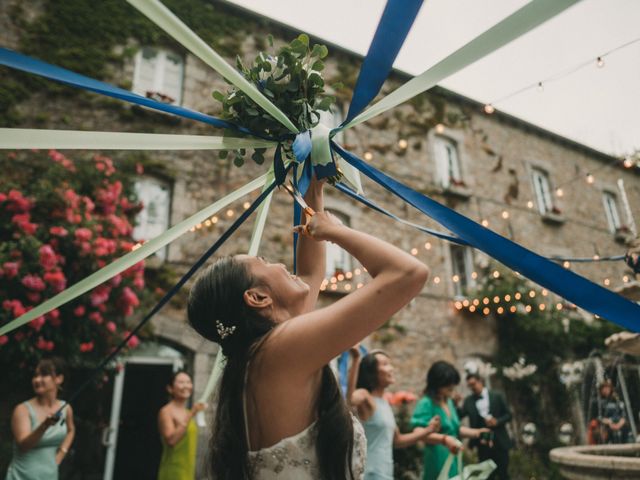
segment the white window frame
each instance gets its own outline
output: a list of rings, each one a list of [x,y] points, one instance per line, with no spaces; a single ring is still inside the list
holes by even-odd
[[[618,207],[618,199],[617,195],[613,192],[604,189],[602,196],[604,209],[606,218],[608,223],[609,229],[611,233],[615,233],[619,230],[622,225]]]
[[[536,203],[540,214],[545,215],[553,212],[555,204],[551,190],[551,184],[548,171],[538,167],[533,167],[531,171],[531,175],[536,199]]]
[[[454,297],[464,297],[469,289],[473,288],[475,284],[475,281],[472,276],[474,269],[472,250],[468,247],[454,244],[449,245],[450,262],[452,277],[452,281]],[[457,251],[462,252],[464,265],[459,265],[459,258],[456,254]],[[458,277],[458,281],[453,281],[453,277],[457,275]]]
[[[463,174],[458,142],[448,137],[440,135],[436,135],[434,141],[434,149],[438,175],[442,188],[448,188],[457,183],[464,183]]]
[[[168,181],[154,176],[146,175],[138,178],[134,184],[134,189],[137,195],[139,201],[143,202],[143,207],[136,217],[136,223],[132,235],[135,241],[147,241],[166,231],[170,225],[172,193],[172,184]],[[159,220],[149,224],[149,208],[153,201],[159,194],[166,194],[166,199],[164,202],[166,212],[160,212],[157,216],[163,216]],[[168,251],[168,246],[165,247],[155,252],[155,256],[164,262],[167,259]],[[155,187],[155,192],[148,189],[142,190],[146,184]]]
[[[132,91],[143,96],[148,96],[148,92],[153,92],[162,94],[173,98],[172,104],[177,105],[181,105],[183,96],[184,80],[184,58],[175,52],[155,47],[142,47],[136,54]],[[169,55],[180,59],[179,85],[176,91],[168,91],[165,82],[165,77],[167,65]],[[146,50],[150,50],[155,52],[156,63],[154,70],[153,80],[151,85],[144,84],[141,78],[142,64],[145,60],[142,53]]]
[[[326,242],[326,259],[325,263],[326,269],[325,277],[329,279],[339,273],[345,273],[352,270],[354,265],[354,259],[346,250],[334,243],[330,242]],[[341,220],[344,225],[349,226],[351,225],[351,217],[346,213],[332,209],[332,213]]]

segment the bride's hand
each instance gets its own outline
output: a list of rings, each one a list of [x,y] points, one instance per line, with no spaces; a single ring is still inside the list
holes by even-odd
[[[317,212],[310,219],[307,224],[295,226],[294,229],[297,233],[305,235],[319,241],[322,240],[331,240],[332,234],[343,226],[339,219],[330,213],[325,211]]]

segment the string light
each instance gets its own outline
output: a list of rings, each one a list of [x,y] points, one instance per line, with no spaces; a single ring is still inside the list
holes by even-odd
[[[605,64],[605,63],[602,57],[600,55],[596,60],[596,64],[598,68],[603,68]]]
[[[477,272],[473,271],[471,274],[471,278],[475,280],[475,278],[476,280],[478,276]]]
[[[212,224],[210,219],[207,219],[206,221],[205,219],[204,226],[208,227],[212,225],[210,224]]]
[[[568,261],[564,261],[563,263],[563,267],[568,269],[569,267],[570,269],[571,263]]]
[[[475,312],[476,308],[474,305],[471,305],[468,310],[472,313]]]
[[[432,247],[431,243],[430,242],[426,242],[424,245],[424,247],[426,250],[430,250]]]
[[[344,274],[340,273],[341,274],[338,274],[336,278],[337,278],[337,281],[342,282],[345,278]]]
[[[586,177],[586,180],[588,184],[592,184],[596,181],[595,180],[594,176],[590,173],[588,173]]]
[[[605,278],[603,282],[605,286],[609,286],[610,284],[610,280],[609,278]]]
[[[484,305],[488,305],[490,302],[489,298],[485,297],[482,301],[482,302]]]
[[[399,148],[404,149],[405,149],[408,147],[408,143],[407,140],[403,139],[400,139],[398,142],[398,144]]]
[[[503,219],[508,219],[509,217],[509,212],[505,210],[501,213]]]
[[[556,310],[560,311],[561,309],[562,311],[563,307],[562,303],[557,303],[556,306]]]
[[[534,298],[536,296],[536,292],[533,290],[532,289],[529,293],[529,297],[532,298]]]
[[[489,315],[490,311],[490,309],[486,307],[483,310],[483,314],[485,315]]]
[[[436,276],[435,276],[433,280],[434,285],[435,284],[439,284],[440,282],[440,277]]]
[[[226,212],[227,217],[229,217],[229,218],[233,216],[234,215],[234,211],[232,209],[228,209]]]
[[[357,276],[361,275],[361,270],[358,268],[357,267],[354,271],[354,274]]]
[[[630,168],[632,167],[634,163],[632,159],[630,157],[626,157],[623,162],[624,167],[626,168]]]
[[[211,216],[211,220],[212,224],[216,224],[219,220],[217,216],[213,216],[212,218]]]
[[[494,113],[495,111],[495,109],[492,104],[486,104],[484,107],[484,112],[489,115]]]
[[[363,284],[362,283],[358,283],[357,286],[358,290],[359,289],[363,287]]]
[[[463,307],[462,303],[460,301],[456,301],[455,304],[454,303],[456,309],[461,310]]]
[[[542,296],[546,296],[544,297],[548,296],[548,290],[543,288],[541,292]]]
[[[560,198],[563,197],[564,193],[562,188],[557,188],[556,191],[556,196]]]
[[[344,287],[344,288],[346,291],[350,291],[352,287],[351,288],[351,284],[346,284]]]
[[[493,278],[497,279],[498,278],[500,277],[500,273],[496,270],[492,273]]]
[[[246,211],[250,206],[251,205],[250,202],[244,202],[243,205],[243,207]]]
[[[444,133],[445,129],[445,127],[443,124],[439,123],[438,123],[435,128],[437,133],[440,134]]]
[[[509,302],[511,299],[511,297],[508,293],[504,298],[505,302]]]
[[[526,305],[525,307],[525,311],[528,313],[530,313],[532,309],[531,305]]]
[[[512,305],[509,309],[510,312],[512,313],[516,313],[517,309],[518,308],[514,305]]]
[[[484,219],[481,221],[481,225],[486,228],[490,225],[489,224],[488,220]]]
[[[345,273],[345,277],[348,279],[351,279],[353,277],[353,273],[349,271]]]
[[[522,294],[520,292],[516,292],[514,295],[515,300],[520,300],[522,298]]]
[[[527,203],[527,207],[530,209],[531,209],[535,206],[534,205],[533,201],[528,201]]]
[[[459,276],[457,275],[453,275],[452,280],[455,283],[459,282]]]
[[[497,304],[500,302],[500,298],[499,296],[495,296],[493,299],[493,302]]]
[[[546,309],[546,305],[543,303],[542,302],[539,306],[539,310],[542,311],[544,311]]]
[[[372,153],[367,151],[367,152],[364,153],[363,158],[367,161],[371,161],[373,159],[373,155]]]
[[[416,248],[412,248],[411,250],[411,254],[415,256],[418,254],[418,249]]]
[[[504,308],[502,307],[498,307],[497,312],[499,314],[503,314],[504,312]]]
[[[629,281],[629,277],[626,275],[625,274],[622,278],[624,283],[628,283]]]

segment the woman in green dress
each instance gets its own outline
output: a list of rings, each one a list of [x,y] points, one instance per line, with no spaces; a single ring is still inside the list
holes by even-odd
[[[14,409],[11,420],[11,427],[14,439],[14,450],[12,460],[7,471],[6,480],[58,480],[58,466],[64,459],[73,441],[75,430],[71,406],[67,405],[62,411],[60,416],[54,416],[63,404],[57,397],[64,379],[64,365],[59,358],[41,360],[36,367],[32,381],[32,386],[36,396],[20,404]]]
[[[423,480],[436,480],[449,454],[456,454],[462,447],[459,438],[479,438],[481,433],[489,429],[478,429],[461,426],[454,403],[451,398],[455,388],[460,382],[460,375],[453,365],[444,361],[438,361],[433,364],[427,374],[427,383],[424,395],[417,404],[411,420],[411,427],[426,427],[434,416],[440,416],[440,432],[429,435],[426,440],[427,445],[424,450],[424,467]],[[453,477],[459,474],[457,462],[453,461],[447,478]]]
[[[191,378],[185,371],[179,371],[173,375],[167,387],[172,400],[159,411],[158,418],[158,427],[161,437],[163,449],[158,474],[158,480],[194,480],[196,467],[197,435],[197,427],[193,418],[197,413],[205,408],[205,403],[196,403],[190,410],[186,407],[193,391],[193,386]]]

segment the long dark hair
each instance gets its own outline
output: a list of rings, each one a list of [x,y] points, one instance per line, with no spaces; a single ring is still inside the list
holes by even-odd
[[[451,363],[444,361],[436,361],[430,368],[427,374],[426,381],[426,387],[424,393],[432,398],[434,398],[440,388],[459,384],[461,379],[460,375],[456,368]]]
[[[379,354],[389,357],[383,350],[373,350],[363,357],[359,367],[356,388],[364,388],[370,392],[378,387],[378,360],[375,356]]]
[[[210,467],[212,475],[218,480],[246,480],[252,477],[248,454],[243,406],[244,381],[248,363],[259,342],[275,325],[271,320],[260,315],[246,304],[243,297],[244,292],[254,286],[254,281],[245,264],[231,257],[224,257],[203,271],[191,289],[188,305],[188,319],[193,328],[204,337],[219,344],[227,360],[222,376],[217,396],[217,406],[210,445]],[[353,427],[351,418],[334,375],[329,366],[323,368],[321,389],[317,404],[318,414],[316,447],[322,478],[326,480],[342,480],[347,478],[346,467],[352,479],[351,460],[353,445]]]

